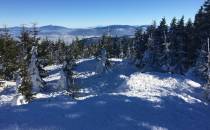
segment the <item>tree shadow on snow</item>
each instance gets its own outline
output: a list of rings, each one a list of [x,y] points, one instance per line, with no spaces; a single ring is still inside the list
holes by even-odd
[[[187,130],[205,130],[210,129],[210,121],[209,117],[210,115],[209,106],[200,103],[190,104],[185,102],[180,98],[171,96],[162,98],[162,102],[158,103],[153,103],[149,101],[137,98],[124,96],[104,95],[94,97],[81,101],[76,102],[68,99],[68,97],[57,98],[51,99],[51,101],[42,100],[23,106],[11,108],[4,107],[0,109],[0,128],[3,129],[13,128],[26,129],[32,128],[33,129],[60,129],[87,130],[114,130],[118,129],[123,130],[148,130],[152,129]]]
[[[83,88],[87,88],[91,90],[92,90],[93,94],[97,94],[111,93],[115,91],[125,80],[126,79],[122,77],[128,77],[132,74],[136,72],[138,69],[132,65],[128,64],[128,63],[114,61],[112,66],[111,69],[106,72],[99,74],[91,75],[93,76],[88,76],[85,78],[79,78],[76,80],[79,85],[79,86],[83,86]],[[81,63],[80,64],[76,69],[77,72],[94,72],[96,73],[96,64],[97,64],[96,60],[91,60],[89,61],[85,61]],[[92,67],[87,67],[87,66],[91,66]]]

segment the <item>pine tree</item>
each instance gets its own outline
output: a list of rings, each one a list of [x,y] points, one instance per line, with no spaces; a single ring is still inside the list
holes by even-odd
[[[174,32],[173,33],[174,36],[172,37],[174,38],[171,43],[172,43],[173,51],[174,49],[173,54],[174,52],[173,56],[174,60],[172,69],[170,70],[174,73],[184,74],[185,73],[187,69],[186,64],[187,66],[187,49],[185,41],[185,28],[184,17],[182,17],[178,22],[178,23]]]
[[[171,52],[170,47],[171,43],[167,41],[167,36],[165,32],[164,33],[164,40],[163,47],[164,45],[163,52],[161,59],[161,64],[162,62],[161,67],[161,69],[166,72],[169,72],[170,70],[171,57],[169,56],[171,56]]]
[[[195,19],[194,25],[195,27],[195,35],[194,40],[197,45],[196,44],[196,49],[197,47],[199,51],[196,62],[196,74],[200,76],[202,78],[207,81],[206,85],[205,86],[206,91],[206,95],[205,95],[208,100],[210,100],[210,73],[209,69],[210,65],[210,57],[209,44],[210,26],[210,0],[206,0],[204,4],[200,9],[198,13],[196,14]],[[207,41],[205,40],[208,39]]]
[[[20,38],[20,43],[18,45],[20,52],[17,58],[19,65],[18,65],[20,70],[19,71],[21,78],[20,85],[18,85],[18,90],[24,97],[27,101],[31,101],[32,99],[33,94],[32,93],[32,85],[31,78],[28,71],[29,61],[29,54],[30,46],[33,44],[30,44],[31,42],[28,30],[23,26]]]
[[[128,56],[129,40],[127,38],[123,37],[121,40],[121,44],[122,48],[121,46],[122,52],[121,53],[123,54],[123,58],[125,58],[125,60]]]
[[[107,56],[107,52],[106,49],[103,48],[101,51],[101,56],[100,54],[99,58],[100,56],[99,61],[97,65],[96,72],[99,73],[107,72],[108,71],[110,67],[110,63]]]
[[[56,61],[57,64],[62,64],[63,60],[64,62],[65,55],[64,50],[65,52],[65,44],[63,40],[59,39],[58,40],[55,45],[56,45],[56,49],[57,49],[55,53]]]
[[[147,37],[145,33],[144,33],[142,29],[139,30],[138,29],[135,35],[135,61],[136,59],[135,63],[137,67],[141,67],[141,63],[144,55],[144,53],[146,49],[146,45],[147,39],[146,41]]]
[[[205,80],[209,79],[208,78],[207,74],[208,75],[207,69],[208,71],[208,43],[207,45],[205,41],[205,45],[204,43],[201,50],[200,51],[198,59],[197,57],[196,66],[196,74],[201,78]]]
[[[168,26],[166,24],[166,20],[167,19],[163,18],[160,23],[160,24],[156,30],[155,35],[156,36],[155,39],[154,52],[155,50],[155,58],[156,66],[159,68],[163,69],[164,71],[168,71],[169,67],[169,49],[170,43],[168,41]]]
[[[154,22],[153,25],[152,24],[149,28],[148,26],[147,32],[148,38],[146,44],[146,51],[144,53],[144,57],[143,55],[141,66],[144,68],[141,70],[146,71],[147,71],[154,67],[155,67],[154,64],[155,60],[154,59],[155,54],[154,47],[154,36],[153,38],[156,28],[156,22]]]
[[[3,64],[4,58],[3,60],[4,50],[4,43],[3,45],[4,41],[1,35],[0,36],[0,78],[2,79],[4,74],[3,71]]]
[[[204,34],[202,30],[203,30],[203,26],[202,28],[204,22],[204,18],[205,16],[204,15],[203,6],[202,6],[197,14],[196,14],[194,22],[195,30],[195,34],[194,41],[198,44],[198,48],[201,48],[204,41],[202,40],[205,39]]]
[[[31,78],[28,72],[28,65],[25,59],[23,58],[21,62],[20,63],[20,71],[21,81],[17,81],[20,83],[17,87],[18,91],[19,92],[24,96],[25,100],[29,101],[28,102],[32,100],[33,99],[32,88]]]
[[[44,86],[44,81],[41,79],[39,71],[39,67],[40,65],[37,58],[38,52],[37,54],[37,49],[39,38],[37,38],[37,31],[35,26],[34,24],[33,29],[31,32],[28,30],[23,26],[23,27],[20,38],[20,42],[18,45],[20,49],[20,52],[18,58],[17,57],[19,64],[20,72],[21,80],[22,78],[21,84],[19,87],[19,91],[28,101],[32,100],[32,96],[40,91]]]
[[[79,89],[74,82],[73,75],[73,68],[75,64],[75,60],[72,54],[74,48],[70,48],[73,46],[70,46],[65,48],[65,57],[64,57],[62,70],[60,71],[61,77],[60,81],[58,81],[58,89],[62,90],[66,90],[70,96],[72,96],[74,98],[77,96],[78,90]]]
[[[50,65],[54,63],[53,53],[54,51],[53,46],[54,42],[49,40],[47,37],[46,38],[42,40],[40,44],[38,44],[38,50],[37,48],[38,52],[38,57],[40,62],[43,66]]]
[[[112,46],[112,37],[109,35],[103,35],[101,40],[102,48],[104,48],[106,51],[106,56],[109,58],[111,58]]]
[[[112,38],[111,39],[111,43],[109,43],[110,45],[110,57],[114,58],[118,58],[120,54],[120,44],[117,36]]]
[[[71,45],[72,49],[72,54],[75,59],[79,58],[81,56],[81,52],[79,47],[80,45],[79,39],[77,36],[76,38],[72,43]]]
[[[197,44],[199,48],[201,48],[203,44],[204,42],[205,44],[205,38],[206,40],[209,36],[210,32],[210,0],[207,0],[204,4],[200,9],[197,14],[196,14],[194,23],[195,27],[195,36],[194,40]]]
[[[144,53],[144,55],[142,61],[143,71],[148,71],[152,68],[155,66],[153,66],[154,64],[154,47],[153,49],[154,45],[154,42],[153,35],[151,34],[148,39],[147,48],[147,49]]]
[[[208,38],[210,33],[210,0],[207,0],[204,5],[204,17],[203,15],[204,22],[202,26],[203,30],[202,30],[204,33],[205,38]]]
[[[17,66],[15,60],[16,62],[16,55],[17,57],[18,50],[16,46],[17,42],[10,36],[9,31],[5,26],[1,34],[0,43],[0,59],[1,63],[0,73],[2,78],[6,80],[10,80],[14,79],[14,75],[16,70],[17,70]]]
[[[170,72],[174,72],[174,66],[176,66],[177,57],[178,45],[176,37],[177,33],[177,19],[175,18],[173,18],[171,24],[170,23],[169,36],[169,41],[171,45],[170,46],[170,55],[171,53],[170,57],[171,61],[170,59],[170,66],[169,70]]]
[[[121,59],[125,58],[125,56],[123,48],[122,39],[119,39],[119,58],[123,58]]]
[[[33,47],[31,48],[31,52],[34,51],[36,52],[34,53],[36,53],[34,57],[36,57],[36,64],[38,71],[39,76],[42,78],[46,77],[47,75],[47,73],[44,69],[44,64],[43,62],[45,62],[40,58],[43,57],[39,54],[38,50],[40,38],[38,36],[38,32],[39,34],[38,27],[37,29],[36,24],[33,24],[31,32],[32,36],[32,43]],[[44,82],[42,79],[42,83],[44,84]]]
[[[205,74],[206,72],[207,82],[205,86],[206,92],[206,96],[207,100],[209,100],[210,102],[210,40],[208,37],[207,42],[207,54],[208,52],[207,57],[207,63],[203,65],[206,65],[206,71]]]
[[[196,52],[199,47],[195,41],[194,40],[195,36],[194,32],[195,34],[194,26],[191,20],[192,19],[189,19],[185,27],[185,32],[186,34],[185,39],[186,47],[187,55],[187,59],[186,68],[188,68],[188,69],[194,65],[196,60],[196,56],[197,54]]]

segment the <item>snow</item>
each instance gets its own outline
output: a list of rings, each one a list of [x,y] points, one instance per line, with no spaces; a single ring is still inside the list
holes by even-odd
[[[92,58],[81,59],[77,60],[76,63],[77,64],[78,64],[88,61],[94,60],[94,57],[90,57]]]
[[[45,70],[48,71],[54,70],[62,68],[62,65],[53,65],[45,67]]]
[[[52,81],[59,80],[61,77],[60,73],[57,73],[53,74],[45,78],[44,77],[44,81],[48,82]]]
[[[9,104],[13,104],[13,100],[16,95],[16,88],[13,86],[16,86],[16,82],[10,81],[3,81],[4,83],[3,88],[0,87],[0,106],[3,105]]]
[[[62,69],[60,72],[61,77],[59,81],[58,80],[57,88],[61,90],[67,90],[68,89],[67,82],[68,79],[67,79],[66,75]]]
[[[16,84],[16,82],[12,81],[0,81],[3,83],[3,87],[15,86]],[[1,88],[0,87],[0,89],[1,89]]]
[[[79,130],[83,129],[92,130],[114,130],[118,129],[123,130],[196,130],[206,130],[210,129],[210,106],[203,97],[203,90],[202,85],[197,82],[180,75],[165,74],[152,72],[150,73],[140,73],[136,67],[121,59],[112,59],[112,69],[106,73],[98,74],[96,72],[97,59],[96,61],[93,57],[88,59],[82,59],[76,62],[75,74],[76,82],[80,88],[81,95],[75,99],[73,99],[67,95],[65,91],[59,91],[55,90],[57,82],[60,80],[60,73],[61,65],[57,65],[49,66],[44,69],[48,71],[49,76],[44,79],[47,83],[47,89],[52,89],[52,91],[35,94],[35,100],[28,104],[18,106],[18,104],[24,104],[24,102],[20,103],[22,99],[16,92],[14,87],[15,83],[11,81],[11,84],[0,91],[0,130],[8,130],[19,129],[24,130],[33,129],[37,130],[44,129],[48,130],[67,129]],[[15,105],[11,103],[18,98],[18,99]]]
[[[194,103],[201,102],[201,100],[196,97],[192,97],[191,92],[195,90],[192,90],[197,87],[198,88],[202,86],[200,84],[193,81],[180,76],[180,75],[163,74],[159,73],[151,73],[153,74],[147,73],[136,73],[131,75],[129,79],[128,78],[120,88],[119,86],[119,91],[123,91],[124,90],[126,92],[120,92],[125,95],[134,97],[138,97],[154,102],[160,102],[162,101],[162,97],[171,96],[175,96],[180,98],[189,103]]]
[[[124,60],[117,58],[110,58],[109,61],[118,62],[122,62]]]
[[[196,87],[197,88],[201,87],[201,84],[198,83],[191,80],[186,80],[186,83],[192,87]]]
[[[17,95],[17,97],[13,99],[14,103],[13,101],[13,105],[19,105],[17,106],[28,104],[28,103],[25,99],[25,97],[21,95]]]
[[[147,130],[159,130],[175,129],[206,130],[210,128],[209,123],[209,109],[204,105],[199,104],[195,107],[192,105],[188,104],[177,99],[180,103],[174,104],[178,102],[174,100],[163,104],[159,107],[155,106],[158,104],[153,104],[147,101],[143,100],[139,98],[123,96],[104,95],[102,96],[97,96],[80,101],[74,101],[67,97],[58,96],[60,97],[51,98],[48,100],[41,100],[25,105],[11,108],[5,107],[0,108],[0,128],[5,129],[16,129],[16,128],[25,130],[28,129],[72,129],[76,130],[85,129],[116,130],[114,129],[132,130],[136,130],[140,129]]]
[[[31,77],[32,89],[32,93],[36,93],[40,92],[41,88],[45,87],[44,86],[43,84],[44,84],[42,79],[41,79],[37,65],[37,47],[33,46],[31,50],[31,56],[32,54],[29,66],[29,72]]]

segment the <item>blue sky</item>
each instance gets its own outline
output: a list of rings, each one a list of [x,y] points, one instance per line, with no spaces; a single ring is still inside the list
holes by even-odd
[[[59,25],[76,28],[79,27],[87,27],[109,25],[116,24],[137,25],[150,24],[154,20],[159,21],[162,17],[166,17],[169,22],[173,16],[179,17],[178,18],[184,15],[186,19],[191,18],[193,19],[195,14],[198,10],[205,0],[0,0],[0,26],[5,24],[8,26],[18,26],[22,24],[28,24],[36,22],[40,26],[52,24],[53,25]]]

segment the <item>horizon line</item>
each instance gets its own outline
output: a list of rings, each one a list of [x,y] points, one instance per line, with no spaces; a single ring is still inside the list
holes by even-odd
[[[62,25],[52,24],[48,24],[42,25],[36,24],[38,28],[47,26],[64,27],[70,29],[76,29],[91,28],[105,27],[114,26],[137,26],[135,27],[142,26],[148,26],[152,24],[145,24],[139,25],[141,24],[137,25],[123,24],[111,24],[107,25],[109,24],[105,25],[101,25],[91,26],[77,27],[73,27]],[[9,26],[6,24],[2,24],[1,23],[0,28],[8,27],[6,28],[12,28],[25,26],[25,27],[29,28],[33,26],[33,24],[22,24],[18,26],[19,25]]]

